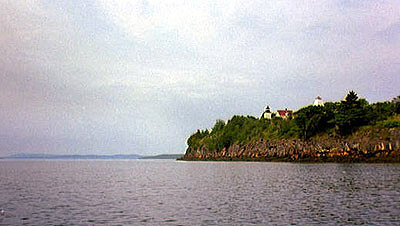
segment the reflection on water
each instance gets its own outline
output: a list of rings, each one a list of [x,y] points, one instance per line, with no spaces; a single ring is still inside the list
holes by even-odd
[[[280,225],[297,224],[370,224],[375,225],[400,224],[400,164],[312,164],[225,162],[180,162],[164,160],[133,160],[131,161],[0,161],[0,209],[5,211],[0,216],[0,224],[8,225],[23,224],[34,225],[71,224],[86,225],[113,224],[129,225],[133,224],[164,225],[219,225],[276,224]]]

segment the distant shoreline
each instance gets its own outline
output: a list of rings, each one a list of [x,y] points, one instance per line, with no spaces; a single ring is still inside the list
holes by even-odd
[[[21,154],[12,155],[8,156],[0,157],[0,160],[129,160],[152,159],[175,159],[179,158],[183,156],[183,154],[163,154],[148,156],[144,156],[135,154],[125,155],[120,154],[114,155],[63,155],[41,154],[27,154],[23,153]]]

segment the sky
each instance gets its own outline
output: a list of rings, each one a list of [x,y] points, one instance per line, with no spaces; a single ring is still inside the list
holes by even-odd
[[[0,156],[23,153],[72,154],[137,154],[184,153],[187,137],[198,129],[211,128],[217,118],[226,120],[235,115],[260,115],[267,104],[274,110],[287,108],[295,110],[312,103],[318,94],[327,102],[341,100],[350,89],[370,102],[390,100],[400,94],[400,0],[278,0],[250,1],[228,0],[199,1],[173,0],[163,1],[147,0],[82,0],[78,1],[58,0],[1,0],[0,8]]]

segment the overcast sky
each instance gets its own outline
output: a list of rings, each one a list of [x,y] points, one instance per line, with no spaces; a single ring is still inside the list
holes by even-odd
[[[234,114],[259,116],[267,103],[274,110],[287,107],[294,110],[311,103],[318,94],[326,101],[342,99],[348,90],[353,89],[370,102],[389,100],[400,94],[400,1],[366,0],[242,1],[230,0],[195,1],[171,0],[166,1],[104,0],[57,1],[53,0],[2,0],[0,7],[0,156],[18,153],[89,154],[129,154],[184,153],[186,138],[197,129],[211,127],[217,118],[228,120]]]

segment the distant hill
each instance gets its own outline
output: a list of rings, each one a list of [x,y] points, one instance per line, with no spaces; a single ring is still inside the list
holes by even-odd
[[[0,159],[139,159],[143,157],[143,156],[135,154],[125,155],[120,154],[116,155],[62,155],[42,154],[36,154],[20,153],[22,154],[17,154],[4,157],[0,157]]]
[[[159,154],[161,155],[148,156],[144,156],[139,159],[177,159],[183,157],[183,154]]]
[[[163,154],[151,156],[145,156],[134,154],[124,155],[120,154],[114,155],[64,155],[42,154],[38,154],[20,153],[22,154],[18,154],[2,157],[0,157],[0,159],[176,159],[180,158],[184,155],[182,154]]]

